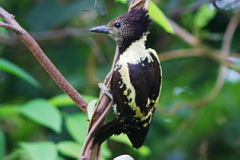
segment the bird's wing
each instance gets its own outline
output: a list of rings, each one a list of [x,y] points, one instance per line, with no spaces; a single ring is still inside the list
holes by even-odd
[[[155,106],[158,101],[161,83],[161,70],[159,61],[157,57],[151,51],[150,53],[152,60],[151,62],[147,59],[144,60],[140,63],[136,65],[129,65],[129,69],[130,77],[131,81],[136,93],[135,102],[136,100],[136,105],[140,107],[141,113],[146,116],[151,110],[154,111],[153,107],[155,107]]]

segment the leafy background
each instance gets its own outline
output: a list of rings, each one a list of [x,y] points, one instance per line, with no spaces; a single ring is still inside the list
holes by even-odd
[[[229,59],[234,63],[234,68],[228,69],[223,87],[213,100],[206,104],[199,106],[188,104],[176,109],[180,102],[197,100],[206,95],[212,90],[219,72],[220,63],[210,56],[182,56],[179,50],[195,52],[198,47],[188,43],[172,32],[158,7],[170,18],[208,47],[220,51],[223,37],[227,26],[231,18],[239,9],[240,3],[236,0],[217,0],[215,6],[204,1],[192,0],[155,0],[156,6],[152,3],[150,14],[154,22],[151,27],[151,33],[148,39],[147,46],[155,49],[163,58],[162,64],[163,72],[163,86],[159,105],[152,122],[151,128],[144,146],[138,150],[132,149],[130,144],[125,135],[113,137],[102,145],[102,159],[109,159],[124,154],[128,154],[138,160],[151,159],[180,160],[190,159],[235,160],[240,159],[240,100],[239,96],[240,84],[239,66],[240,40],[240,28],[238,27],[233,38],[230,51],[234,53]],[[45,72],[24,45],[20,43],[12,33],[0,27],[0,159],[7,160],[21,159],[43,160],[69,160],[78,158],[85,138],[88,125],[87,118],[57,86]],[[72,85],[90,102],[97,99],[99,92],[97,83],[102,81],[110,69],[115,46],[114,42],[106,36],[89,33],[88,28],[106,23],[117,16],[127,11],[126,0],[99,1],[94,9],[91,9],[94,4],[94,0],[1,0],[0,5],[15,16],[17,20],[25,29],[31,33],[48,56]],[[172,57],[166,60],[165,54],[170,52],[179,53],[178,57]]]

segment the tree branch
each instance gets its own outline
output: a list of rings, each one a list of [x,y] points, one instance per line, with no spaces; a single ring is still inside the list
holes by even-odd
[[[94,139],[91,135],[95,130],[103,125],[106,118],[113,102],[109,99],[109,97],[104,94],[102,94],[101,96],[100,94],[99,102],[96,107],[94,114],[90,123],[89,128],[88,134],[84,144],[80,158],[80,160],[86,159],[87,160],[99,159],[99,153],[100,145],[98,144],[93,144]],[[116,46],[116,48],[114,58],[112,65],[112,67],[110,71],[106,77],[103,83],[109,88],[113,69],[114,69],[114,66],[119,53],[118,48],[118,46]],[[148,7],[149,1],[150,0],[131,0],[129,4],[129,10],[130,10],[137,7],[143,7],[146,1],[146,6],[144,7]]]
[[[217,50],[209,49],[206,51],[204,49],[198,48],[193,48],[191,49],[180,49],[171,51],[163,52],[162,52],[159,54],[158,55],[161,60],[161,62],[167,61],[180,58],[195,57],[208,57],[220,63],[225,63],[227,67],[232,69],[238,72],[240,72],[240,68],[235,66],[237,65],[229,59],[228,59],[224,57],[220,54],[221,50]],[[238,57],[240,56],[235,53],[230,53],[230,56],[234,57]]]
[[[216,81],[214,86],[212,90],[205,96],[197,100],[193,101],[184,101],[179,103],[171,110],[168,112],[172,115],[175,115],[177,111],[186,106],[191,106],[200,107],[214,100],[220,92],[223,86],[225,79],[226,75],[227,67],[226,63],[221,63],[219,70],[219,74]],[[228,25],[225,33],[224,36],[221,52],[221,58],[226,59],[229,55],[230,47],[233,35],[238,24],[240,19],[240,11],[238,11],[231,19]]]
[[[192,46],[196,47],[200,47],[198,46],[202,45],[199,40],[199,39],[194,36],[188,32],[188,31],[184,29],[176,23],[170,19],[168,19],[169,22],[173,28],[177,36],[179,37],[186,42]]]
[[[18,23],[14,18],[14,16],[10,14],[2,8],[0,6],[0,17],[2,17],[6,22],[7,23],[1,22],[0,21],[0,26],[4,27],[11,30],[17,34],[18,39],[24,43],[39,62],[54,80],[61,89],[69,96],[84,113],[86,113],[87,101],[71,86],[58,70],[52,63],[44,53],[37,43],[36,42]]]

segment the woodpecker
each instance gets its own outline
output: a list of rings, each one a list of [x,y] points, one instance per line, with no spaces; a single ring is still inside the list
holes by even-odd
[[[93,134],[95,137],[95,143],[101,143],[114,134],[126,133],[134,148],[138,148],[142,146],[147,135],[154,112],[159,100],[162,81],[162,74],[160,62],[154,49],[146,49],[145,44],[149,30],[150,19],[147,10],[141,7],[142,8],[136,8],[114,19],[107,24],[90,29],[91,32],[104,33],[108,34],[117,44],[119,48],[119,55],[117,58],[114,68],[110,84],[110,90],[112,94],[113,100],[116,106],[116,118],[110,122],[104,125]]]

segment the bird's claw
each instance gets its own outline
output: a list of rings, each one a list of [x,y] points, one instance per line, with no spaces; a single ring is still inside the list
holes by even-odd
[[[108,96],[109,98],[113,100],[113,97],[111,93],[109,92],[111,92],[109,88],[107,88],[107,86],[103,83],[98,83],[98,85],[101,90],[101,94],[104,94]]]

